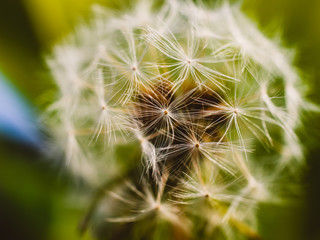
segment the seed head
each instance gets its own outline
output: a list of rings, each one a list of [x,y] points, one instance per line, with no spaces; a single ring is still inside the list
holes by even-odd
[[[113,14],[98,6],[95,19],[88,26],[82,26],[62,44],[56,47],[48,63],[60,91],[59,99],[51,106],[52,118],[48,120],[64,153],[67,165],[75,174],[94,186],[109,182],[104,206],[107,222],[123,222],[114,231],[126,226],[130,234],[143,233],[141,225],[150,226],[160,224],[159,219],[171,227],[169,239],[175,239],[174,233],[181,232],[181,239],[200,239],[192,234],[202,230],[204,239],[233,239],[232,231],[246,237],[259,236],[254,224],[258,202],[277,199],[271,188],[288,169],[298,165],[296,160],[302,157],[301,145],[295,133],[303,101],[298,87],[300,78],[292,64],[292,59],[285,54],[287,50],[265,37],[241,11],[238,7],[226,3],[211,9],[193,1],[167,0],[159,7],[153,7],[150,1],[139,0],[133,9]],[[134,236],[143,239],[151,239],[149,230],[146,236]],[[205,222],[210,226],[198,226],[198,221]]]

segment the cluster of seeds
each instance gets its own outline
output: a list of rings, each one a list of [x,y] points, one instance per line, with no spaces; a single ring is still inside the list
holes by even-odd
[[[299,119],[299,112],[302,102],[297,86],[300,80],[291,63],[287,52],[261,34],[237,7],[231,7],[227,4],[213,9],[188,1],[165,1],[161,6],[154,7],[150,1],[141,1],[134,3],[135,7],[128,12],[115,14],[100,7],[95,7],[96,15],[90,26],[82,26],[62,44],[55,48],[54,55],[48,62],[60,91],[60,98],[50,107],[50,112],[55,114],[50,119],[58,143],[64,150],[66,163],[75,175],[92,184],[110,183],[99,211],[103,220],[99,229],[108,227],[111,222],[123,222],[110,234],[110,239],[122,239],[124,233],[152,239],[163,226],[167,235],[161,239],[223,238],[238,239],[242,236],[253,239],[259,239],[255,215],[257,204],[261,201],[269,201],[278,199],[274,192],[277,179],[292,168],[302,156],[300,144],[294,132]],[[106,240],[106,231],[100,230],[101,237]]]

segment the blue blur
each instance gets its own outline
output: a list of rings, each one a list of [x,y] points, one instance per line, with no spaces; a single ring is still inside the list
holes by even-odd
[[[11,140],[37,148],[41,147],[41,136],[36,118],[30,106],[21,95],[18,94],[14,87],[9,84],[4,75],[0,73],[0,135]]]

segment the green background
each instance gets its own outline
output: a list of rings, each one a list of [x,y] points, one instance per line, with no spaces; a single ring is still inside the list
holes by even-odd
[[[69,189],[74,187],[70,182],[68,175],[57,170],[56,164],[36,151],[17,143],[8,140],[0,136],[0,239],[14,240],[18,239],[31,240],[58,240],[91,239],[89,232],[80,237],[77,227],[84,213],[83,207],[72,204],[74,199],[70,198]],[[42,57],[49,53],[54,43],[59,42],[76,24],[79,20],[88,18],[90,14],[90,5],[95,2],[115,8],[122,8],[124,4],[120,1],[68,0],[1,0],[0,5],[0,69],[31,105],[35,107],[38,116],[53,98],[55,91],[54,85]],[[282,39],[285,45],[297,49],[296,65],[303,71],[304,79],[304,84],[311,87],[307,97],[320,105],[320,1],[316,0],[303,1],[295,0],[244,0],[242,4],[244,10],[248,16],[256,21],[258,25],[267,35],[272,36],[274,32],[282,32]],[[262,235],[268,240],[320,240],[320,127],[319,114],[314,113],[304,116],[303,127],[300,136],[306,147],[306,154],[307,164],[303,172],[303,185],[304,193],[292,204],[280,207],[269,205],[262,205],[259,214]]]

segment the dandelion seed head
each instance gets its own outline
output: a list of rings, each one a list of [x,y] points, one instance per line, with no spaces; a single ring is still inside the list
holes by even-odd
[[[94,8],[96,16],[91,23],[80,27],[55,49],[48,63],[59,90],[58,100],[48,109],[48,121],[65,156],[65,165],[77,176],[94,185],[96,176],[116,175],[109,171],[116,169],[118,174],[128,178],[134,178],[132,182],[117,179],[117,190],[109,192],[115,203],[106,219],[111,222],[132,223],[133,229],[139,225],[139,221],[161,218],[175,228],[179,228],[185,234],[192,232],[196,218],[206,221],[205,234],[208,239],[214,237],[213,229],[219,228],[226,239],[232,239],[238,231],[246,237],[256,235],[254,221],[257,204],[277,197],[268,183],[277,181],[288,168],[297,167],[303,156],[302,145],[295,131],[298,126],[304,101],[300,88],[300,76],[292,65],[292,53],[265,36],[242,12],[238,6],[225,3],[218,5],[213,9],[200,2],[169,0],[156,7],[150,1],[140,0],[131,9],[115,12],[99,7]],[[259,166],[263,174],[257,174],[256,167],[251,166]],[[126,206],[121,209],[116,208],[117,204]],[[97,158],[106,164],[103,168]],[[109,162],[116,166],[109,168]],[[135,179],[134,175],[139,175],[140,179]]]

